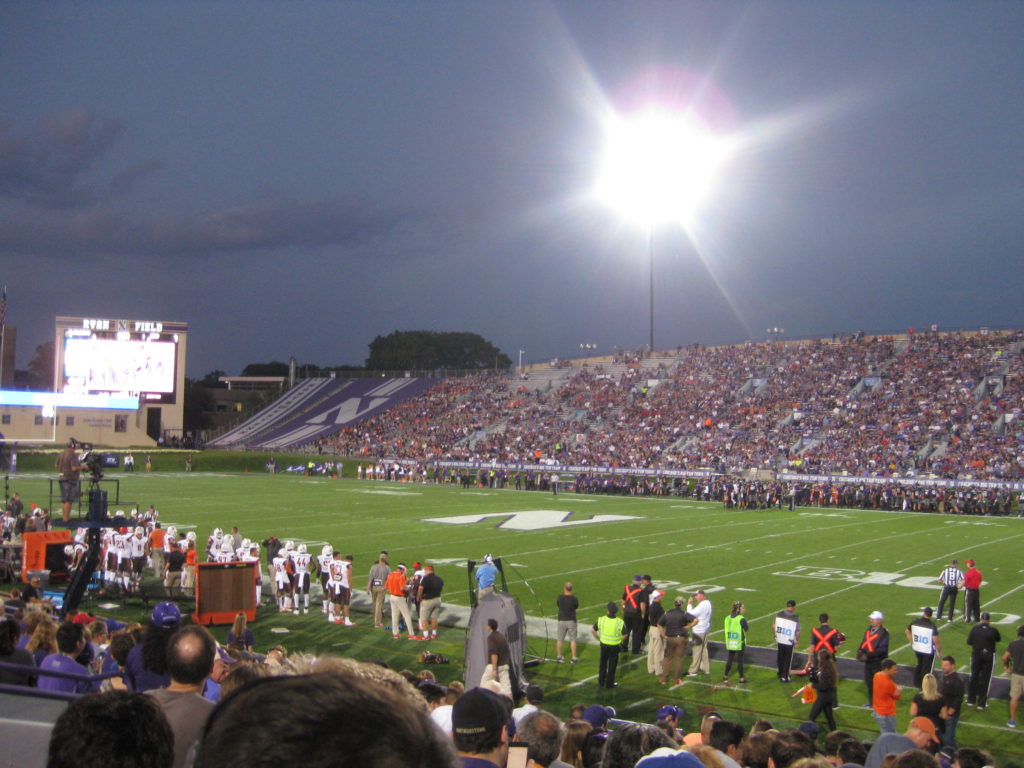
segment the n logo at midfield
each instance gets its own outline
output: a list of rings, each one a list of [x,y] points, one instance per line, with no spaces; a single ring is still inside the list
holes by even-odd
[[[507,530],[528,531],[638,519],[636,516],[616,515],[598,515],[568,519],[575,513],[562,510],[529,510],[531,511],[503,512],[424,519],[424,522],[430,522],[457,525],[469,525],[479,523],[489,518],[499,518],[502,520],[495,527]]]

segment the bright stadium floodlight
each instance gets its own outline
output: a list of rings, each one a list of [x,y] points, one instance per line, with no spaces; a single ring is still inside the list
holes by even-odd
[[[710,189],[717,173],[730,152],[730,144],[704,127],[692,114],[650,109],[630,119],[615,118],[609,123],[602,165],[596,184],[596,196],[622,215],[647,226],[650,270],[650,353],[654,351],[654,229],[658,223],[670,221],[686,222],[694,213]]]
[[[710,189],[716,174],[728,154],[728,143],[705,128],[692,115],[671,113],[661,110],[650,110],[630,119],[616,119],[609,125],[602,167],[597,183],[597,196],[626,216],[649,226],[664,221],[685,220],[694,212]]]

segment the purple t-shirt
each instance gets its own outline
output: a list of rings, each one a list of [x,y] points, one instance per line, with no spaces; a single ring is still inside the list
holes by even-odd
[[[77,680],[40,674],[38,678],[38,688],[42,690],[75,693],[86,693],[94,689],[93,684],[86,680]],[[88,670],[72,659],[60,653],[47,655],[39,666],[40,670],[45,670],[79,674],[85,676],[89,675]]]

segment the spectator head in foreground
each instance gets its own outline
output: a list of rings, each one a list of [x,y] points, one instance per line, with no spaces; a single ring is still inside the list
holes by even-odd
[[[674,751],[677,746],[672,738],[655,725],[634,723],[630,723],[613,731],[608,738],[605,747],[602,768],[632,768],[643,757],[652,753],[656,749],[664,747]]]
[[[179,630],[172,636],[168,644],[167,659],[168,671],[173,682],[193,686],[200,686],[212,671],[217,650],[216,642],[207,630],[202,626],[190,625]]]
[[[478,687],[468,691],[460,697],[453,706],[452,717],[452,736],[459,756],[476,757],[489,760],[501,766],[505,764],[508,751],[508,726],[511,716],[511,702],[505,697],[486,689]]]
[[[169,768],[172,764],[174,740],[170,726],[158,704],[150,696],[124,691],[112,691],[83,696],[71,702],[54,724],[49,745],[47,768],[108,768],[115,765],[125,768]]]
[[[550,713],[542,710],[538,710],[525,716],[519,724],[516,736],[518,740],[528,744],[528,758],[533,760],[536,765],[545,768],[558,759],[566,736],[566,728],[559,719]]]
[[[356,674],[352,667],[340,665],[329,670],[308,675],[269,677],[248,683],[225,698],[208,719],[194,761],[195,768],[218,768],[239,764],[251,768],[276,768],[293,763],[299,755],[304,768],[352,767],[379,766],[383,768],[457,768],[458,764],[450,742],[429,718],[425,706],[415,706],[413,698],[396,693],[395,688],[381,684],[377,676]]]

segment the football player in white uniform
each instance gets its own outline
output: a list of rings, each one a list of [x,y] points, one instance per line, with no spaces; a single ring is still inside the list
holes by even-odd
[[[310,567],[314,557],[308,553],[306,544],[300,543],[296,551],[292,553],[291,558],[294,568],[293,594],[294,598],[293,605],[293,613],[298,615],[301,601],[305,602],[302,607],[304,614],[308,614],[310,584],[311,580]]]
[[[149,540],[143,527],[138,525],[129,541],[130,552],[132,563],[132,581],[135,586],[141,585],[143,574],[147,564],[150,547]]]
[[[291,595],[292,583],[289,571],[291,567],[290,551],[282,549],[272,561],[274,579],[277,589],[279,610],[283,612],[291,609],[292,602]]]
[[[336,552],[329,568],[330,578],[329,583],[332,599],[328,620],[334,623],[342,623],[342,614],[344,618],[344,626],[354,626],[349,614],[349,604],[351,593],[351,574],[353,558],[350,554],[343,559],[340,554]]]
[[[208,538],[206,548],[207,562],[213,562],[223,540],[223,533],[222,529],[218,527],[213,530],[212,534]]]
[[[255,581],[256,601],[257,606],[261,605],[262,589],[262,573],[260,565],[259,549],[258,545],[250,543],[250,547],[248,551],[238,556],[238,560],[245,562],[250,562],[255,563],[254,574]]]
[[[215,562],[220,563],[227,563],[235,561],[235,552],[233,547],[229,543],[225,537],[219,548],[215,553]]]
[[[133,537],[124,529],[114,535],[114,544],[117,551],[117,578],[116,580],[126,593],[130,591],[132,570],[131,549],[130,539]]]
[[[321,554],[317,558],[317,565],[320,576],[321,588],[322,586],[323,613],[328,614],[331,601],[331,596],[328,584],[330,577],[330,565],[333,560],[334,549],[329,543],[323,546]]]
[[[64,551],[67,567],[67,571],[70,576],[81,564],[84,558],[86,551],[86,544],[79,542],[66,545]]]
[[[117,567],[117,552],[114,542],[115,533],[113,529],[103,529],[101,540],[102,546],[102,559],[103,577],[104,585],[112,585],[116,583]]]

